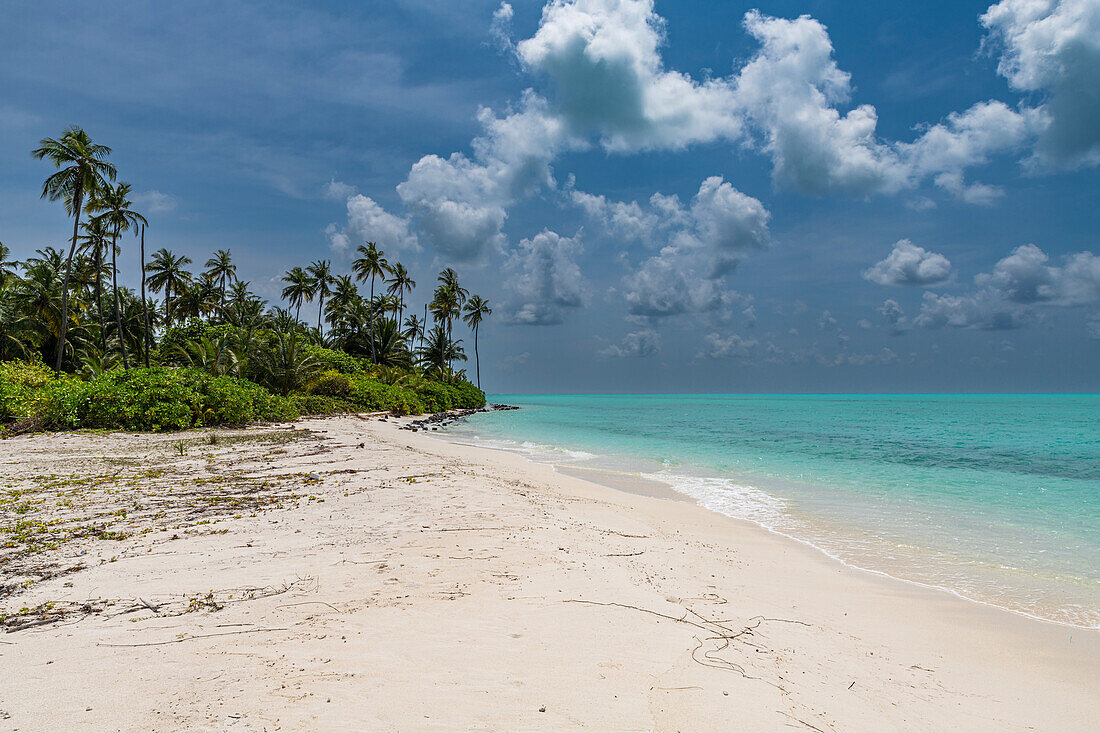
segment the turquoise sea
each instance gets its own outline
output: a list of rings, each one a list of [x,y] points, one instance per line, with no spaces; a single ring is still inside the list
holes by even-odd
[[[446,429],[448,439],[521,452],[535,460],[662,481],[713,510],[751,521],[814,546],[846,564],[947,590],[963,597],[1064,624],[1100,629],[1100,395],[606,395],[560,396],[493,395],[490,401],[520,406],[522,410],[482,413]]]

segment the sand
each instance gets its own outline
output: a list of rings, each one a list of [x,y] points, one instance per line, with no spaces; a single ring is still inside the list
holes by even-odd
[[[0,729],[29,731],[86,730],[683,730],[1100,730],[1100,633],[1045,623],[841,565],[808,547],[682,501],[615,490],[509,454],[447,443],[429,434],[398,431],[396,423],[348,417],[299,421],[292,430],[263,429],[168,436],[100,435],[28,436],[0,443],[0,470],[7,492],[29,487],[20,516],[62,515],[69,526],[91,526],[108,538],[84,532],[33,553],[3,555],[5,625],[42,624],[0,635]],[[5,525],[16,520],[12,502],[3,505]],[[72,476],[99,477],[77,485]]]

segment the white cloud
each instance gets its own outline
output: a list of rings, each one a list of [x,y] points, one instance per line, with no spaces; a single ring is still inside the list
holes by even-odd
[[[736,333],[723,337],[717,333],[711,333],[704,336],[704,346],[696,358],[739,358],[743,359],[748,357],[758,345],[758,340],[751,338],[746,339]]]
[[[514,51],[515,46],[512,37],[511,23],[514,16],[513,7],[507,2],[503,2],[493,13],[490,28],[490,35],[502,51]]]
[[[661,336],[650,328],[640,331],[627,334],[619,344],[612,344],[599,352],[600,356],[619,358],[639,358],[653,355],[659,352],[661,348]]]
[[[549,163],[559,150],[570,145],[560,121],[547,113],[544,101],[529,92],[524,98],[520,110],[500,119],[484,108],[478,115],[485,133],[472,141],[473,159],[457,151],[445,159],[435,155],[426,155],[413,165],[406,180],[397,187],[399,196],[417,219],[424,238],[441,254],[460,261],[476,260],[486,252],[503,249],[504,240],[501,230],[507,217],[507,208],[520,199],[544,186],[554,185]]]
[[[1047,123],[1040,135],[1037,150],[1037,160],[1048,165],[1072,167],[1100,164],[1100,65],[1100,3],[1095,0],[1004,0],[989,7],[980,20],[990,33],[990,40],[1002,50],[997,70],[1020,92],[1039,92],[1046,97],[1041,109]]]
[[[727,291],[723,278],[747,253],[770,246],[769,213],[759,201],[742,193],[720,177],[714,176],[704,180],[689,206],[684,206],[677,197],[654,194],[645,208],[636,202],[609,202],[603,197],[572,191],[572,199],[619,239],[636,239],[659,246],[660,250],[623,279],[623,293],[632,315],[658,317],[683,313],[707,311],[731,304],[738,296]]]
[[[368,241],[374,242],[389,255],[390,259],[411,253],[420,251],[420,246],[416,236],[410,229],[409,221],[405,218],[389,213],[371,198],[362,194],[355,194],[347,198],[347,225],[343,229],[331,223],[325,230],[330,239],[330,244],[335,252],[344,253],[352,246]]]
[[[949,260],[941,254],[928,251],[905,238],[897,242],[888,256],[871,267],[863,271],[862,276],[866,279],[882,286],[899,285],[927,285],[946,281],[951,275],[951,266]]]
[[[140,207],[143,213],[163,213],[176,209],[178,204],[178,199],[173,195],[161,192],[154,189],[132,195],[133,202]]]
[[[575,260],[582,248],[578,237],[568,238],[547,229],[534,237],[522,240],[508,258],[504,266],[505,279],[511,292],[507,317],[511,323],[526,325],[554,325],[562,322],[566,310],[581,307],[585,301],[585,281]]]
[[[960,295],[940,295],[930,292],[924,292],[920,314],[915,319],[916,324],[924,328],[939,328],[946,327],[991,330],[1001,330],[1018,328],[1030,321],[1030,313],[1020,306],[1005,300],[998,292],[988,289],[982,289],[970,294]]]
[[[889,331],[893,334],[899,334],[910,330],[911,326],[909,319],[905,315],[903,309],[897,301],[892,299],[887,299],[878,309],[888,324]]]
[[[338,200],[345,200],[355,194],[357,190],[355,186],[338,181],[333,178],[324,186],[323,191],[326,197]]]
[[[549,77],[555,92],[555,113],[568,124],[571,131],[582,136],[596,135],[607,150],[679,149],[693,143],[740,137],[741,123],[731,85],[725,80],[696,81],[684,73],[665,69],[659,50],[664,42],[664,20],[654,12],[652,0],[551,0],[544,8],[536,35],[517,44],[517,56],[528,70]]]
[[[1049,266],[1049,256],[1033,243],[1017,247],[1009,256],[997,262],[991,274],[977,276],[976,283],[980,286],[989,287],[1003,293],[1004,297],[1014,302],[1026,304],[1039,303],[1060,306],[1082,305],[1100,301],[1100,258],[1090,252],[1081,252],[1068,256],[1063,267]]]
[[[1016,248],[1006,257],[996,263],[991,273],[981,273],[974,278],[976,290],[960,295],[940,295],[925,292],[920,315],[915,320],[917,325],[929,328],[948,326],[960,328],[1002,329],[1022,327],[1037,317],[1033,306],[1073,307],[1100,302],[1100,258],[1090,252],[1081,252],[1065,256],[1062,267],[1051,265],[1049,256],[1033,243]]]

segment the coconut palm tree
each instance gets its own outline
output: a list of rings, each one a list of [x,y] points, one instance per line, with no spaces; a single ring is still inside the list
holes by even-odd
[[[211,258],[206,261],[205,265],[207,269],[204,274],[209,278],[219,284],[220,294],[219,306],[225,308],[225,303],[227,282],[232,282],[236,277],[236,265],[232,263],[230,250],[217,250]]]
[[[67,211],[74,219],[72,238],[61,287],[61,325],[54,367],[55,373],[60,373],[67,335],[69,311],[69,282],[73,257],[76,249],[81,212],[86,197],[90,197],[116,176],[115,166],[105,160],[112,153],[111,148],[93,143],[89,136],[79,127],[67,128],[59,139],[43,138],[31,155],[37,159],[49,159],[58,170],[44,181],[41,197],[52,201],[63,200]]]
[[[0,242],[0,286],[8,284],[18,278],[17,268],[18,263],[9,259],[11,253],[9,248]]]
[[[426,372],[436,374],[442,378],[448,377],[452,374],[451,364],[456,360],[465,361],[467,358],[459,345],[461,341],[451,341],[445,326],[441,323],[437,323],[426,335],[425,343],[419,354],[419,362]]]
[[[282,291],[282,297],[288,301],[291,306],[295,308],[295,320],[300,322],[300,309],[303,301],[312,301],[313,293],[311,276],[301,266],[295,266],[284,274],[282,281],[288,284]]]
[[[369,298],[372,303],[374,299],[374,282],[376,276],[383,277],[392,270],[382,251],[378,249],[375,243],[369,242],[356,248],[360,256],[353,261],[353,270],[360,281],[370,279],[370,291]],[[374,327],[373,318],[369,324],[372,362],[375,360],[374,343]]]
[[[81,238],[85,250],[89,249],[93,252],[94,272],[94,301],[98,317],[100,330],[100,348],[102,352],[106,352],[106,332],[102,300],[103,250],[109,237],[108,228],[104,219],[94,217],[81,225],[84,232]],[[93,198],[88,207],[88,213],[93,213],[97,203]]]
[[[480,387],[480,381],[478,347],[478,335],[480,325],[485,316],[491,315],[492,310],[487,299],[483,299],[478,295],[472,295],[465,304],[463,320],[473,331],[475,352],[475,371],[478,390]]]
[[[396,323],[400,324],[403,315],[405,304],[405,294],[411,294],[416,284],[405,267],[399,262],[393,265],[391,269],[391,277],[389,281],[387,291],[389,294],[397,297],[399,301]]]
[[[351,320],[350,315],[356,303],[361,300],[354,281],[347,274],[335,278],[332,296],[326,309],[326,322],[342,333],[347,331]]]
[[[319,299],[318,320],[318,329],[320,332],[325,298],[331,294],[331,286],[333,282],[331,271],[331,262],[327,260],[316,260],[308,266],[307,271],[311,278],[310,283],[313,294]]]
[[[173,320],[174,314],[172,297],[173,293],[181,294],[192,279],[192,275],[184,268],[193,261],[187,256],[176,256],[169,250],[163,248],[154,253],[147,270],[149,274],[148,285],[155,294],[164,291],[165,313],[165,328],[171,327]]]
[[[128,359],[125,340],[122,336],[122,327],[120,311],[117,276],[118,272],[117,263],[118,239],[122,232],[146,223],[145,218],[131,208],[132,204],[128,198],[132,190],[130,184],[120,182],[116,185],[105,184],[93,201],[94,211],[101,212],[96,218],[104,221],[104,227],[111,233],[112,275],[112,282],[115,322],[118,331],[124,369],[128,369]]]
[[[404,324],[405,329],[403,334],[407,341],[411,343],[415,341],[422,341],[424,333],[424,322],[417,314],[412,314],[405,319]]]
[[[150,328],[149,315],[149,303],[146,296],[146,285],[147,275],[145,263],[145,236],[144,238],[146,224],[142,222],[140,230],[141,291],[140,292],[143,311],[143,346],[145,367],[150,368],[150,353],[152,341]]]

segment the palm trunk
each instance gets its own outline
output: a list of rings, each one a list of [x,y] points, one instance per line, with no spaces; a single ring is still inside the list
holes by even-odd
[[[300,298],[297,302],[296,311],[296,322],[300,324],[300,315],[301,301]]]
[[[68,326],[68,289],[71,272],[71,267],[76,247],[83,192],[83,181],[78,179],[73,196],[74,210],[74,225],[70,251],[67,258],[65,272],[62,283],[62,314],[59,338],[54,370],[56,375],[60,373],[66,341]]]
[[[371,279],[370,304],[368,310],[368,323],[370,338],[371,355],[372,363],[377,363],[375,351],[374,338],[374,275],[372,272]]]
[[[477,386],[480,391],[480,370],[479,366],[478,343],[478,326],[475,325],[474,329],[475,351],[475,366]]]
[[[96,269],[95,286],[95,298],[100,330],[101,353],[106,354],[106,336],[101,293],[102,259],[102,240],[95,242],[95,265]]]
[[[323,310],[324,298],[323,294],[319,296],[318,326],[319,333],[323,335],[322,326],[321,328],[322,320],[322,314]]]
[[[150,367],[150,355],[151,341],[149,329],[148,307],[148,303],[146,299],[146,281],[144,235],[144,224],[142,224],[140,238],[141,276],[141,296],[143,307],[143,340],[144,362],[147,369]]]
[[[128,358],[125,341],[125,335],[122,327],[120,306],[118,293],[117,278],[117,249],[116,245],[117,239],[120,233],[120,225],[116,225],[116,229],[115,236],[111,243],[112,251],[112,281],[114,308],[114,312],[117,331],[123,358],[124,369],[128,370]]]

